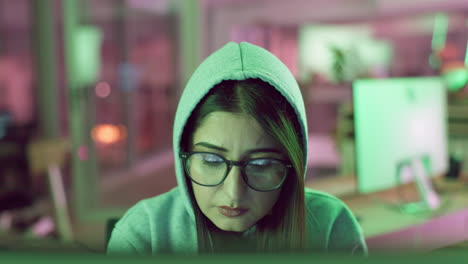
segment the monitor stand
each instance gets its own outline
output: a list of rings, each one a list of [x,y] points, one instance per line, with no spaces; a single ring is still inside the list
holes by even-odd
[[[424,166],[423,159],[413,159],[405,164],[410,170],[412,178],[415,182],[418,190],[419,201],[415,202],[411,202],[400,204],[400,210],[407,214],[413,214],[429,212],[435,210],[439,208],[441,203],[438,195],[434,189],[429,177],[428,173],[429,169]],[[400,168],[398,175],[399,184],[403,183],[402,173],[402,168]]]

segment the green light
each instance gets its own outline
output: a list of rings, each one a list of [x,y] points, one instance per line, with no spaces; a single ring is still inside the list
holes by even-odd
[[[459,90],[465,86],[468,82],[468,71],[464,68],[460,68],[458,69],[454,69],[447,72],[443,74],[443,78],[446,83],[448,90],[452,92],[455,92]]]
[[[439,50],[445,46],[448,24],[448,18],[446,14],[442,13],[438,13],[435,17],[434,24],[434,28],[432,42],[432,49],[435,50]]]
[[[429,57],[429,62],[430,66],[434,68],[435,69],[439,68],[441,66],[441,62],[440,61],[435,55],[436,54],[431,54]]]
[[[78,82],[82,85],[88,85],[95,82],[97,80],[99,71],[101,66],[101,57],[100,52],[102,39],[102,35],[101,31],[96,27],[86,26],[82,26],[77,28],[75,33],[74,54],[76,62],[76,77]]]
[[[465,59],[464,63],[465,67],[467,67],[468,69],[468,42],[467,40],[467,44],[465,52]]]

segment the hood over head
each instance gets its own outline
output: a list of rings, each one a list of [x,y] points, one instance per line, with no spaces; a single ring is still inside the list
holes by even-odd
[[[243,80],[253,78],[260,79],[268,83],[274,87],[284,96],[294,109],[301,127],[301,134],[305,158],[307,162],[307,155],[308,137],[306,117],[304,103],[300,90],[294,77],[286,66],[276,57],[268,51],[258,46],[245,42],[238,43],[230,42],[217,51],[213,53],[204,60],[195,71],[188,82],[183,92],[178,105],[174,123],[173,136],[173,148],[175,163],[175,171],[181,197],[190,216],[194,220],[194,213],[182,163],[179,155],[181,150],[181,140],[184,128],[192,112],[207,93],[216,85],[225,80]]]

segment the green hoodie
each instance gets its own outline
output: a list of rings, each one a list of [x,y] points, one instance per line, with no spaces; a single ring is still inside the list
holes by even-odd
[[[193,74],[182,94],[176,113],[173,131],[173,148],[175,163],[175,169],[178,186],[166,193],[140,201],[126,212],[116,225],[112,233],[108,247],[108,253],[133,253],[146,254],[169,253],[198,253],[197,234],[194,213],[179,154],[183,129],[194,108],[212,87],[224,80],[243,80],[249,78],[257,78],[269,83],[279,91],[285,97],[295,110],[301,123],[301,129],[305,159],[307,161],[307,124],[302,95],[295,79],[285,65],[273,55],[264,49],[246,42],[238,43],[231,42],[205,59]],[[356,220],[348,208],[339,199],[321,192],[305,189],[307,238],[312,250],[317,251],[344,251],[355,254],[367,254],[367,248],[360,228]],[[253,237],[255,233],[250,230],[245,232],[244,237]]]

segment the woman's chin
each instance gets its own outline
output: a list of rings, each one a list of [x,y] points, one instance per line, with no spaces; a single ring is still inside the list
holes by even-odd
[[[215,223],[215,224],[220,230],[228,232],[236,232],[241,233],[247,231],[250,227],[250,225],[243,224],[237,223],[239,224],[227,223]]]
[[[241,233],[247,230],[249,229],[247,228],[240,227],[236,226],[226,226],[222,225],[218,226],[217,224],[217,227],[221,230],[228,232],[236,232]]]

